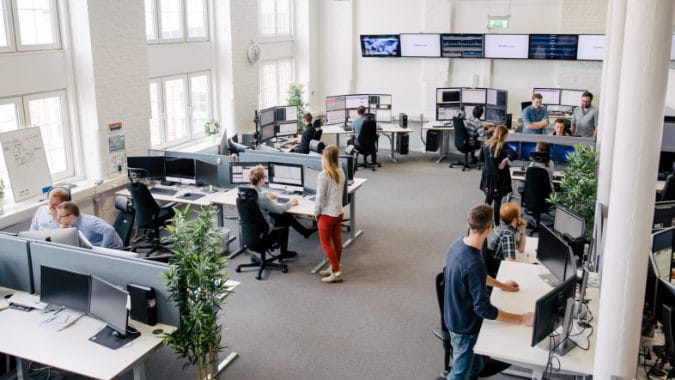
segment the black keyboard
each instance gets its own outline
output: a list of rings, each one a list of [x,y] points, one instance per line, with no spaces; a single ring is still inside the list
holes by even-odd
[[[521,171],[515,171],[514,169],[513,174],[515,176],[524,176],[525,174],[525,172]]]
[[[377,129],[377,131],[382,131],[383,129],[383,128],[378,126]]]
[[[174,195],[178,192],[177,190],[165,188],[154,187],[150,189],[151,194],[152,193],[166,195]]]

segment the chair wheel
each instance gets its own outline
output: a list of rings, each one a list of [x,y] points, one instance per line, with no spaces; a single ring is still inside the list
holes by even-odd
[[[235,271],[238,273],[242,272],[241,271],[241,268],[240,267],[236,267]]]
[[[259,274],[254,277],[258,280],[262,280],[262,276],[263,275]]]
[[[283,268],[282,269],[283,274],[284,273],[288,273],[288,269],[289,268],[285,267]]]

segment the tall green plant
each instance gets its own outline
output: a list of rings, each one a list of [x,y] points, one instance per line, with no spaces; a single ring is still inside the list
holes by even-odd
[[[170,293],[169,299],[180,308],[180,324],[177,330],[163,337],[164,344],[169,345],[181,359],[185,359],[196,368],[197,379],[215,379],[215,363],[217,355],[223,349],[221,345],[222,329],[217,320],[218,313],[221,309],[221,302],[219,296],[225,292],[226,272],[226,258],[221,255],[223,243],[214,226],[214,209],[204,207],[198,214],[198,218],[188,219],[189,206],[183,211],[176,209],[173,225],[168,227],[174,241],[172,261],[165,276]]]
[[[579,144],[575,146],[575,151],[569,154],[567,168],[564,172],[560,186],[560,191],[552,194],[549,199],[550,203],[559,204],[584,218],[586,226],[586,235],[591,236],[593,229],[597,189],[598,156],[595,147],[589,145]]]
[[[297,106],[297,126],[298,134],[301,134],[304,128],[303,117],[305,110],[310,104],[304,102],[303,96],[304,90],[304,86],[301,84],[290,84],[287,93],[287,104]]]

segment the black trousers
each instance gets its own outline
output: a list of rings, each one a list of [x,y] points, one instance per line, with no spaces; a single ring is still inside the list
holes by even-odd
[[[500,221],[500,209],[502,201],[503,196],[497,195],[486,195],[485,202],[486,204],[491,205],[492,205],[493,209],[495,225],[499,225]]]
[[[286,213],[280,214],[276,214],[270,213],[270,216],[274,219],[275,223],[275,227],[291,227],[301,234],[304,235],[309,231],[292,216]],[[288,245],[289,229],[285,229],[278,231],[279,235],[280,249],[282,254],[288,251]]]

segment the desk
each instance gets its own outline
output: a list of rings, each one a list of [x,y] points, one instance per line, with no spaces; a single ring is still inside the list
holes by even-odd
[[[525,174],[517,174],[513,172],[517,172],[522,171],[520,167],[510,167],[511,175],[511,179],[515,181],[519,181],[524,182],[526,178]],[[562,171],[554,171],[553,177],[554,175],[553,183],[555,184],[559,184],[562,182],[561,180],[563,173]],[[527,169],[526,167],[525,172]]]
[[[530,347],[533,328],[521,325],[514,325],[496,321],[486,320],[483,324],[474,351],[479,354],[486,355],[498,360],[509,362],[533,370],[532,378],[541,379],[541,375],[547,363],[548,351],[538,347]],[[540,278],[539,274],[548,272],[544,266],[505,261],[501,263],[497,279],[501,281],[514,280],[520,284],[520,292],[505,292],[495,288],[492,292],[491,299],[492,304],[498,308],[509,312],[518,313],[533,312],[536,300],[552,289]],[[561,373],[565,374],[588,375],[593,373],[595,341],[596,333],[590,337],[590,351],[584,351],[578,348],[573,349],[564,356],[559,356]],[[594,317],[591,323],[593,330],[597,331],[597,327],[599,304],[599,289],[588,287],[586,295],[590,299],[589,307]],[[582,346],[586,346],[586,337],[591,331],[587,330],[581,335],[573,338]]]
[[[454,127],[452,125],[448,125],[435,123],[430,123],[428,124],[423,124],[421,128],[421,133],[424,134],[424,130],[433,130],[442,132],[441,144],[439,152],[439,157],[436,163],[439,163],[448,156],[449,152],[449,139],[450,133],[448,132],[454,131]]]
[[[130,319],[129,325],[141,332],[141,336],[136,339],[129,345],[113,350],[89,341],[90,337],[94,335],[104,326],[104,323],[85,315],[72,325],[59,332],[40,327],[40,322],[48,318],[38,310],[27,312],[10,309],[0,310],[0,352],[17,358],[18,379],[28,378],[27,361],[35,361],[53,367],[97,379],[111,379],[133,367],[134,380],[141,380],[145,378],[145,360],[151,352],[161,344],[161,334],[153,335],[152,330],[162,329],[164,333],[171,333],[176,327],[160,324],[150,326]]]
[[[395,136],[400,133],[410,133],[412,129],[399,127],[397,124],[389,123],[377,123],[379,129],[377,131],[378,134],[384,134],[390,141],[390,158],[393,162],[398,163],[397,159],[395,157]],[[336,134],[336,145],[340,146],[340,140],[339,142],[340,135],[350,135],[354,133],[353,130],[346,130],[340,125],[329,125],[322,127],[323,135],[332,134]]]

